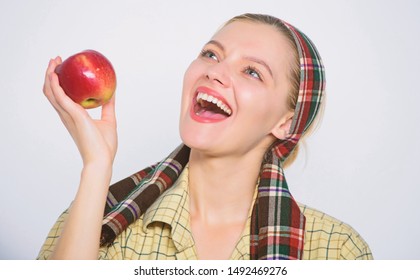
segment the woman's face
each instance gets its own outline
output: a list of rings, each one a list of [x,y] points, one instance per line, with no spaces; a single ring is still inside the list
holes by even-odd
[[[281,139],[282,134],[278,128],[294,114],[287,109],[287,95],[290,87],[289,76],[291,62],[293,58],[293,52],[286,38],[272,26],[244,21],[236,21],[222,28],[204,47],[201,53],[191,64],[185,73],[184,80],[180,120],[180,132],[182,140],[188,146],[215,155],[231,154],[240,156],[251,150],[258,149],[265,151],[274,139],[274,135]]]

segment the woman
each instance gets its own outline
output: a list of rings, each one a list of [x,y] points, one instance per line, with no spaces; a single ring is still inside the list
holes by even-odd
[[[47,71],[44,92],[74,139],[83,159],[83,167],[79,189],[69,210],[63,213],[51,231],[38,258],[105,259],[371,259],[372,255],[366,243],[352,228],[333,218],[295,202],[288,189],[282,167],[290,163],[299,141],[311,127],[322,103],[325,83],[323,65],[313,44],[304,34],[289,24],[270,16],[246,14],[231,19],[212,38],[185,72],[180,119],[180,132],[183,144],[164,160],[108,188],[111,179],[112,165],[117,148],[116,122],[114,111],[115,98],[103,106],[101,120],[92,120],[86,112],[66,96],[60,87],[54,69],[62,61],[58,58],[50,61]]]

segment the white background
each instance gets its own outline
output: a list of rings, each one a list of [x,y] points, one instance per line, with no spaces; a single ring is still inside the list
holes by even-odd
[[[75,1],[0,1],[0,180],[0,259],[34,259],[55,219],[68,206],[76,191],[82,164],[76,148],[57,115],[42,93],[44,74],[49,58],[59,55],[65,58],[84,49],[95,49],[103,53],[112,61],[118,75],[117,106],[119,149],[114,166],[113,183],[166,156],[180,141],[178,130],[178,116],[183,73],[189,64],[220,25],[231,17],[246,12],[268,13],[288,21],[306,33],[317,45],[326,66],[328,97],[324,119],[319,129],[307,142],[308,149],[293,167],[286,170],[288,183],[297,200],[319,209],[353,226],[369,244],[376,259],[420,259],[420,212],[416,207],[420,197],[419,171],[420,115],[419,105],[420,23],[420,1],[394,1],[246,1],[242,0],[182,1]]]

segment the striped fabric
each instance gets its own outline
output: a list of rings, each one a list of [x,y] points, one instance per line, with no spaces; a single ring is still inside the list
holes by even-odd
[[[262,170],[260,174],[260,184],[258,188],[258,195],[253,210],[251,226],[251,247],[250,249],[251,259],[301,259],[303,251],[304,241],[305,216],[300,212],[299,207],[293,198],[288,189],[281,165],[280,159],[274,152],[270,151],[271,155],[271,161],[268,157],[263,163]]]
[[[139,218],[161,194],[175,182],[188,162],[190,149],[184,145],[180,145],[170,156],[163,161],[153,166],[148,167],[130,177],[123,180],[111,186],[108,193],[105,211],[106,214],[103,221],[102,233],[100,242],[101,246],[108,244],[115,239],[115,237],[127,228],[127,226]]]
[[[297,46],[300,60],[300,84],[298,100],[290,132],[291,136],[284,140],[276,142],[266,153],[262,163],[257,196],[252,213],[250,235],[250,251],[251,259],[302,259],[303,255],[305,226],[305,218],[289,191],[282,167],[282,163],[295,147],[301,136],[308,128],[317,114],[324,90],[324,68],[318,53],[310,40],[302,33],[288,23],[284,23],[292,34]],[[110,187],[102,230],[101,245],[108,245],[132,223],[136,221],[163,192],[172,186],[188,162],[190,149],[184,145],[180,145],[171,155],[153,167],[147,168],[136,174]]]
[[[195,243],[192,233],[190,222],[188,165],[173,186],[165,192],[147,209],[145,213],[116,238],[111,246],[100,247],[98,259],[111,260],[194,260],[198,259]],[[305,236],[305,242],[303,256],[303,260],[368,260],[373,258],[370,248],[356,230],[348,225],[315,209],[299,204],[300,209],[306,217]],[[36,259],[49,259],[56,245],[68,215],[67,209],[58,219],[50,231]],[[229,260],[250,260],[250,229],[252,209],[250,209],[244,230],[230,256]],[[255,202],[257,191],[256,189],[252,200]]]

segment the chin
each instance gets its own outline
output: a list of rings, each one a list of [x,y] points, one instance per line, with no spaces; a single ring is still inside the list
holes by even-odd
[[[210,148],[211,144],[212,141],[209,141],[209,138],[201,134],[191,130],[181,128],[180,131],[180,136],[182,140],[183,143],[192,149],[203,150]]]
[[[192,149],[203,152],[213,155],[222,155],[227,148],[233,144],[229,139],[228,134],[224,133],[226,128],[219,122],[207,123],[197,121],[192,118],[188,112],[181,115],[179,126],[179,133],[183,143]]]
[[[225,144],[219,146],[216,141],[215,141],[217,137],[215,135],[211,135],[210,131],[206,131],[194,129],[186,129],[180,128],[180,136],[184,144],[194,150],[206,153],[213,154],[217,154],[217,152],[220,148],[225,146]]]

